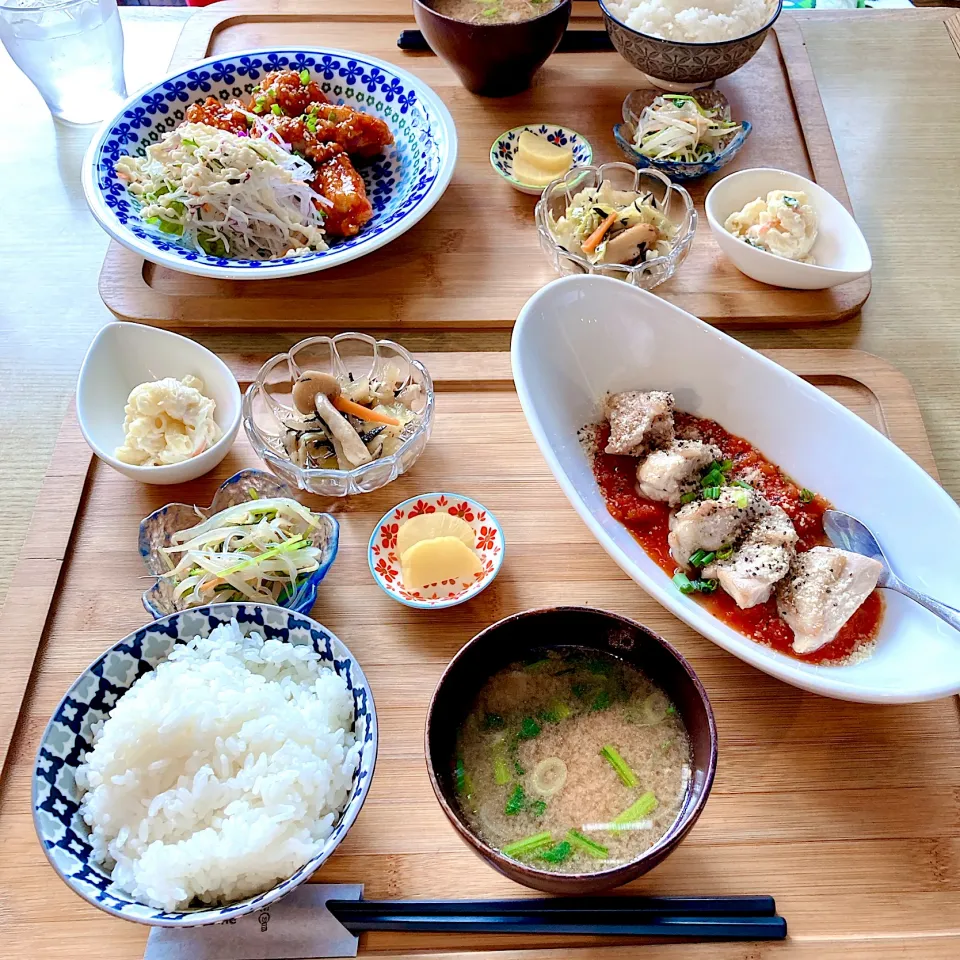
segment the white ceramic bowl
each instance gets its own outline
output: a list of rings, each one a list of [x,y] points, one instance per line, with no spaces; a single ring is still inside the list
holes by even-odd
[[[759,354],[658,297],[605,277],[575,277],[554,281],[530,298],[518,317],[512,340],[513,375],[528,424],[559,484],[601,545],[630,577],[680,619],[723,648],[769,674],[805,690],[846,700],[886,703],[923,701],[960,693],[960,634],[902,595],[884,591],[886,609],[875,652],[865,661],[841,667],[806,664],[756,643],[715,618],[693,598],[682,595],[621,524],[609,514],[575,432],[600,417],[600,402],[607,392],[635,388],[673,390],[681,409],[716,419],[727,429],[749,440],[798,481],[862,520],[874,531],[898,574],[913,586],[953,606],[960,606],[960,586],[949,564],[943,563],[943,545],[960,539],[960,510],[947,493],[895,445],[828,395]]]
[[[234,443],[241,420],[241,395],[236,379],[220,358],[199,344],[185,337],[153,327],[124,322],[113,322],[101,329],[90,345],[80,370],[76,399],[77,416],[85,440],[100,459],[124,475],[142,482],[161,485],[183,483],[204,475],[220,463]],[[113,453],[124,441],[124,410],[130,391],[138,384],[167,377],[181,378],[189,374],[199,377],[204,383],[204,394],[216,401],[215,419],[222,431],[222,438],[207,450],[182,463],[158,466],[136,466],[120,462]]]
[[[753,279],[776,286],[797,289],[824,289],[854,280],[869,273],[872,267],[871,255],[865,239],[853,217],[839,201],[817,184],[797,174],[771,168],[755,168],[735,172],[716,183],[706,196],[705,211],[710,227],[721,250],[740,271]],[[818,217],[818,237],[812,250],[815,265],[793,261],[754,247],[735,237],[723,227],[727,217],[751,201],[775,189],[804,190]]]

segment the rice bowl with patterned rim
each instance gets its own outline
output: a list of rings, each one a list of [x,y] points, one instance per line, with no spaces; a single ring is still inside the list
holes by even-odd
[[[306,880],[333,852],[357,816],[368,792],[376,757],[376,718],[369,686],[346,646],[316,622],[288,610],[260,604],[228,603],[173,614],[141,628],[103,653],[72,685],[43,733],[34,774],[33,809],[36,829],[49,862],[76,893],[115,916],[157,926],[193,926],[229,920],[263,908]]]
[[[610,0],[607,5],[610,13],[627,26],[645,35],[667,40],[691,43],[715,43],[747,36],[762,28],[770,18],[770,12],[764,0],[666,0]]]

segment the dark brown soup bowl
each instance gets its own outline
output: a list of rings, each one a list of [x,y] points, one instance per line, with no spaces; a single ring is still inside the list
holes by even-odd
[[[564,0],[555,8],[530,20],[509,23],[481,24],[457,20],[437,12],[431,5],[432,0],[413,0],[413,11],[420,30],[433,51],[451,67],[468,90],[477,94],[494,97],[511,95],[528,88],[535,73],[555,50],[566,28],[570,16],[571,0]]]
[[[586,607],[555,607],[518,613],[486,628],[461,649],[445,670],[431,700],[426,720],[425,752],[429,778],[443,810],[459,835],[478,855],[503,874],[523,885],[551,893],[579,895],[598,892],[630,881],[654,868],[675,849],[697,820],[705,804],[713,782],[717,760],[717,735],[713,712],[705,690],[687,661],[666,641],[635,621],[609,612]],[[584,647],[608,653],[639,669],[670,698],[679,711],[689,735],[693,752],[690,786],[679,816],[663,838],[631,862],[595,873],[563,874],[545,871],[510,858],[491,847],[473,833],[462,815],[455,789],[452,760],[455,755],[457,734],[481,688],[496,671],[524,657],[529,650],[547,647]]]

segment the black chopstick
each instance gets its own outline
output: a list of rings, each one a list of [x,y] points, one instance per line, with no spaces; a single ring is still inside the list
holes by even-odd
[[[375,914],[362,917],[347,918],[333,914],[353,935],[368,931],[399,931],[423,933],[467,933],[573,935],[588,936],[618,936],[739,941],[780,940],[786,938],[786,921],[780,917],[739,917],[647,916],[642,921],[598,922],[553,918],[548,914],[537,916],[514,915],[460,916],[430,916]]]
[[[555,913],[580,917],[622,919],[642,914],[654,914],[666,916],[774,916],[776,912],[775,899],[767,896],[671,897],[609,896],[595,897],[516,898],[508,900],[396,901],[328,901],[328,907],[339,916],[361,917],[376,914],[389,914],[393,916],[455,916],[467,914],[473,916],[529,915]]]
[[[352,934],[376,930],[419,932],[629,936],[655,938],[740,941],[777,940],[786,938],[786,920],[769,912],[776,907],[771,898],[621,898],[613,898],[494,901],[327,901],[327,909]],[[761,915],[740,913],[751,901],[762,911]]]
[[[559,53],[602,52],[613,50],[612,44],[605,30],[566,30],[555,52]],[[419,30],[402,30],[396,45],[402,50],[416,52],[432,52],[427,42]]]

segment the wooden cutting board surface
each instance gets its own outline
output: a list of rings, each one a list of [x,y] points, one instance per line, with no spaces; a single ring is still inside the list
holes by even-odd
[[[174,57],[180,67],[208,56],[274,46],[320,46],[362,51],[405,68],[433,88],[452,112],[459,136],[459,156],[452,182],[434,210],[405,235],[379,251],[337,269],[286,280],[222,281],[188,275],[152,264],[112,242],[100,277],[100,293],[107,306],[119,317],[176,329],[209,326],[305,328],[474,328],[510,326],[528,297],[556,276],[539,246],[533,215],[536,198],[514,192],[491,168],[488,149],[505,129],[531,122],[558,123],[579,131],[593,144],[596,163],[623,159],[611,135],[627,92],[649,83],[615,52],[559,54],[549,59],[527,92],[503,99],[478,98],[462,88],[452,71],[433,54],[400,52],[396,44],[400,29],[416,27],[411,15],[391,0],[374,0],[359,7],[353,0],[218,3],[188,21]],[[779,167],[812,178],[850,207],[841,169],[799,27],[788,14],[782,16],[756,56],[745,67],[716,83],[730,101],[734,117],[749,119],[755,128],[738,157],[719,174],[689,184],[700,215],[697,235],[687,260],[673,279],[657,288],[657,293],[706,321],[725,326],[803,325],[845,319],[855,314],[870,293],[869,276],[827,291],[787,291],[747,279],[719,252],[703,212],[703,198],[719,176],[748,167]],[[602,29],[595,4],[577,3],[573,27]]]
[[[424,356],[438,385],[434,436],[414,470],[383,490],[358,498],[310,503],[336,513],[342,526],[339,556],[319,592],[313,615],[349,645],[373,685],[381,728],[380,754],[369,800],[336,854],[315,877],[327,882],[363,882],[368,898],[491,897],[530,894],[477,860],[448,825],[429,787],[422,752],[424,711],[442,669],[461,645],[491,622],[522,609],[561,603],[590,604],[637,618],[675,643],[694,666],[714,703],[720,740],[718,777],[704,814],[688,839],[663,865],[622,892],[709,894],[770,893],[789,922],[790,940],[781,944],[644,946],[649,960],[888,960],[955,960],[960,950],[960,734],[956,699],[884,708],[826,700],[789,687],[743,664],[676,620],[623,574],[596,543],[554,482],[525,424],[504,354],[437,354]],[[142,955],[147,928],[111,918],[75,897],[48,866],[34,833],[30,807],[31,771],[40,734],[66,688],[90,660],[145,621],[136,537],[139,519],[168,501],[208,503],[224,478],[258,462],[243,436],[216,472],[186,486],[162,488],[139,485],[91,459],[71,414],[65,424],[9,600],[0,617],[4,640],[0,653],[0,757],[10,749],[0,791],[0,901],[19,938],[0,947],[0,956],[33,960],[132,960]],[[509,542],[504,567],[493,585],[470,603],[444,611],[418,612],[395,603],[376,587],[366,566],[365,546],[380,515],[407,496],[439,489],[472,496],[497,513]],[[935,468],[912,390],[904,377],[882,361],[855,351],[786,350],[768,354],[825,390],[888,435],[931,474]],[[471,950],[505,960],[625,960],[637,949],[597,940],[366,934],[360,954],[454,956]],[[225,357],[245,383],[264,357]]]

